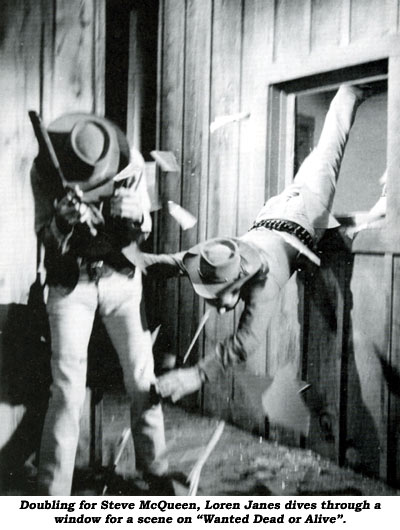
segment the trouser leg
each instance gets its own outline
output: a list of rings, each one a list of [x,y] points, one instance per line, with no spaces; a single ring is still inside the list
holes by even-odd
[[[77,446],[79,435],[79,423],[85,396],[87,364],[87,349],[93,323],[97,300],[96,289],[94,285],[79,283],[73,292],[66,296],[55,288],[50,289],[48,304],[48,309],[52,347],[51,369],[52,377],[51,393],[42,436],[39,462],[38,485],[38,493],[45,495],[70,495]]]
[[[147,327],[142,296],[142,285],[140,271],[136,270],[134,278],[130,279],[117,273],[100,281],[99,287],[100,297],[100,309],[103,321],[114,346],[118,354],[123,371],[125,386],[131,400],[131,427],[135,450],[136,468],[157,475],[165,473],[167,469],[167,462],[164,455],[165,449],[164,422],[160,404],[152,405],[150,398],[150,386],[154,379],[154,364],[152,350],[151,335]]]
[[[311,192],[315,193],[321,202],[327,209],[331,209],[336,189],[336,185],[345,148],[356,113],[358,107],[363,100],[363,93],[359,88],[350,86],[341,86],[332,101],[325,119],[324,124],[318,144],[316,148],[303,163],[298,172],[295,179],[295,184],[305,184]]]

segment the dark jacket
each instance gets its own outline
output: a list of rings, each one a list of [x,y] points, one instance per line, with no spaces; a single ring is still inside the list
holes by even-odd
[[[46,179],[41,177],[40,173],[34,168],[32,172],[32,185],[35,201],[35,228],[39,238],[45,249],[44,262],[46,273],[46,283],[50,285],[61,285],[68,290],[73,290],[78,282],[81,267],[87,263],[101,260],[111,267],[117,270],[129,270],[134,271],[135,267],[132,261],[136,246],[151,232],[150,203],[147,193],[145,178],[141,179],[139,187],[134,193],[140,193],[144,215],[143,222],[139,226],[128,219],[115,218],[109,215],[110,205],[110,198],[95,206],[101,209],[105,224],[97,226],[97,235],[93,237],[87,224],[78,224],[68,234],[61,231],[57,225],[55,217],[54,197],[46,184]]]

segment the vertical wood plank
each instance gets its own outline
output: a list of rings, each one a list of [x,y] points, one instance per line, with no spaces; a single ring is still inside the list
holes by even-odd
[[[136,9],[132,9],[129,15],[130,19],[129,28],[129,54],[127,106],[127,128],[126,132],[130,145],[134,145],[136,149],[140,150],[140,105],[143,87],[142,84],[142,63],[140,55],[140,46],[138,40],[138,14]]]
[[[40,109],[40,80],[41,6],[40,2],[25,0],[4,0],[1,6],[0,32],[1,36],[0,59],[1,68],[0,85],[0,99],[3,105],[0,123],[0,193],[3,201],[0,210],[0,334],[0,389],[1,393],[0,418],[0,476],[5,469],[14,471],[13,466],[22,465],[27,452],[35,451],[40,423],[31,419],[24,421],[28,407],[36,414],[40,406],[38,397],[33,389],[35,382],[28,371],[36,352],[33,338],[29,333],[27,304],[30,288],[36,277],[36,238],[34,232],[34,207],[30,182],[30,173],[37,146],[28,116],[28,109]],[[22,434],[22,422],[29,427]]]
[[[282,181],[282,189],[292,182],[294,178],[294,155],[295,151],[296,121],[296,98],[294,94],[288,94],[286,97],[286,114],[284,131],[285,129],[285,138],[283,143],[282,141],[282,166],[280,172]]]
[[[41,0],[42,8],[42,32],[41,55],[40,73],[41,79],[41,90],[40,113],[45,124],[49,123],[54,116],[52,107],[53,105],[53,84],[54,74],[53,69],[55,54],[54,42],[55,28],[55,4],[46,0]]]
[[[349,357],[348,372],[347,438],[352,443],[364,471],[375,474],[382,474],[382,461],[386,459],[387,443],[387,405],[386,390],[382,380],[382,372],[378,355],[386,356],[388,339],[383,321],[386,316],[387,295],[382,287],[382,280],[385,276],[384,255],[361,255],[355,254],[351,285],[351,330],[348,341],[348,353]]]
[[[338,453],[338,442],[340,375],[339,368],[337,336],[339,323],[337,313],[338,283],[336,277],[340,263],[334,254],[326,253],[323,257],[321,268],[314,273],[309,286],[309,322],[307,342],[307,362],[306,379],[312,386],[305,396],[309,407],[312,413],[308,445],[315,450],[326,457],[336,460]]]
[[[240,90],[242,35],[242,0],[216,0],[214,3],[213,26],[211,84],[211,122],[218,116],[240,112]],[[210,145],[208,209],[207,237],[235,236],[237,232],[238,194],[239,150],[239,124],[231,123],[217,130],[210,137]],[[204,401],[206,410],[210,412],[215,411],[219,414],[228,414],[232,390],[232,376],[228,376],[207,390]],[[211,316],[206,326],[205,347],[206,354],[215,348],[215,344],[233,332],[234,328],[234,315],[230,312],[221,317]]]
[[[389,483],[398,487],[400,483],[400,460],[399,456],[400,444],[399,417],[400,417],[400,401],[397,388],[390,388],[389,428],[389,457],[388,462],[389,466],[388,473],[388,477]],[[392,282],[393,296],[391,326],[392,326],[391,337],[391,349],[390,364],[394,374],[400,373],[400,295],[398,287],[400,280],[400,256],[396,255],[393,259],[393,271]]]
[[[341,14],[341,10],[343,3],[347,0],[343,0],[340,2],[333,2],[330,0],[313,0],[312,5],[311,28],[311,47],[312,51],[317,51],[326,48],[339,45],[340,40]]]
[[[394,34],[398,32],[399,28],[399,0],[386,0],[387,10],[387,16],[389,24],[389,32]]]
[[[106,6],[105,4],[106,0],[97,0],[94,4],[93,43],[94,54],[93,67],[93,95],[94,99],[93,106],[93,112],[100,116],[104,116],[105,108],[105,47],[106,39],[105,28]]]
[[[276,0],[274,47],[275,59],[278,60],[289,55],[308,55],[310,44],[310,32],[311,28],[310,21],[311,12],[310,7],[310,0],[303,0],[299,2],[294,2],[290,0]],[[296,35],[295,40],[292,35]]]
[[[391,27],[392,23],[388,16],[390,13],[387,2],[379,0],[351,0],[351,27],[350,38],[351,42],[364,38],[369,39],[376,37],[381,37],[388,32]]]
[[[238,234],[242,234],[248,229],[264,202],[266,174],[267,110],[267,63],[265,59],[269,52],[271,35],[265,34],[265,29],[269,24],[271,15],[270,10],[266,9],[264,0],[256,0],[252,2],[245,2],[244,9],[241,90],[241,110],[250,113],[250,118],[240,123],[240,154],[238,200]]]
[[[274,86],[270,86],[268,90],[267,119],[267,170],[266,187],[265,185],[267,199],[275,195],[279,192],[278,181],[279,183],[279,155],[281,120],[281,91]]]
[[[387,154],[388,158],[387,163],[388,170],[387,181],[387,213],[388,237],[393,248],[400,248],[400,234],[398,229],[400,222],[400,153],[398,147],[398,140],[400,133],[400,57],[390,57],[389,64],[388,103],[388,139]]]
[[[40,109],[40,89],[39,66],[40,62],[41,8],[40,3],[20,0],[16,2],[10,1],[3,2],[1,27],[2,31],[2,44],[0,50],[1,73],[0,80],[0,98],[4,105],[0,127],[0,142],[1,166],[0,191],[3,204],[0,210],[0,240],[2,250],[0,254],[0,303],[27,303],[29,289],[36,277],[36,239],[33,227],[34,208],[30,183],[30,172],[37,150],[37,146],[28,115],[28,109]]]
[[[163,4],[162,34],[163,38],[162,59],[162,72],[160,102],[160,129],[159,138],[161,150],[173,151],[180,167],[182,163],[183,117],[184,101],[184,65],[185,43],[185,0],[173,0]],[[179,280],[172,279],[158,285],[157,293],[162,335],[165,343],[165,348],[172,349],[175,354],[179,343],[178,329],[179,325]],[[173,218],[169,216],[165,208],[159,213],[157,221],[157,252],[177,252],[180,248],[180,231],[179,226]],[[180,173],[160,173],[160,192],[164,198],[180,204],[182,180]]]
[[[207,227],[206,210],[207,206],[209,121],[210,92],[211,44],[212,14],[212,0],[206,0],[200,3],[193,0],[189,0],[187,4],[186,29],[185,98],[183,152],[182,205],[198,218],[197,226],[182,232],[181,241],[181,248],[186,249],[205,239]],[[185,309],[181,312],[180,320],[179,353],[183,356],[189,345],[197,327],[201,310],[204,304],[194,292],[188,279],[182,279],[180,289],[180,307]],[[193,363],[199,358],[202,342],[201,338],[197,342],[190,356],[189,364]]]
[[[92,112],[94,107],[93,80],[94,47],[93,46],[94,4],[93,0],[55,0],[55,23],[56,29],[54,41],[54,52],[52,94],[53,98],[52,110],[54,118],[65,112],[78,111]]]
[[[389,386],[385,380],[382,371],[380,380],[381,386],[381,415],[379,428],[380,448],[380,475],[383,480],[388,480],[390,475],[392,479],[394,475],[394,469],[391,465],[395,463],[394,456],[390,450],[393,446],[394,438],[393,422],[391,402],[392,395]],[[393,308],[395,286],[393,285],[394,273],[394,257],[392,253],[386,253],[384,257],[383,292],[385,303],[384,323],[385,337],[385,346],[380,353],[385,362],[392,367],[393,331],[393,319],[394,315]]]
[[[340,33],[340,46],[346,46],[350,43],[351,37],[351,12],[352,0],[342,0],[341,10]]]
[[[244,2],[243,39],[241,85],[241,111],[250,113],[250,118],[240,123],[240,150],[238,196],[238,235],[244,234],[250,227],[253,221],[264,202],[266,181],[267,107],[268,94],[267,79],[268,75],[266,57],[271,56],[273,14],[271,10],[273,3],[266,4],[263,0],[256,0],[251,2]],[[256,374],[264,374],[266,369],[266,344],[260,346],[261,355],[252,357],[247,364],[247,369]]]

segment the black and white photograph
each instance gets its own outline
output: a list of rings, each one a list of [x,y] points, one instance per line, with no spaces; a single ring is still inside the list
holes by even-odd
[[[190,529],[227,523],[235,527],[315,523],[325,525],[385,520],[385,500],[393,505],[400,487],[400,0],[0,0],[0,161],[0,505],[13,502],[12,517],[41,521],[41,529],[65,523],[128,527],[130,522],[163,528],[178,523]]]

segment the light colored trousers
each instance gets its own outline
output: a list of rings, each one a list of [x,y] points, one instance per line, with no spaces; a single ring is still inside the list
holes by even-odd
[[[342,160],[357,109],[363,99],[362,91],[356,87],[342,85],[331,102],[317,146],[302,164],[292,183],[284,189],[282,193],[269,199],[258,214],[256,222],[266,219],[283,219],[295,222],[305,228],[312,236],[316,244],[327,228],[332,228],[340,225],[331,213]],[[264,298],[263,321],[268,322],[276,310],[276,300],[280,291],[294,272],[299,252],[318,264],[320,259],[293,235],[269,230],[261,227],[246,233],[241,239],[253,243],[262,249],[267,257],[269,269],[268,279],[264,288]]]
[[[316,243],[320,239],[326,229],[340,226],[331,212],[341,165],[345,148],[356,113],[358,107],[363,99],[362,91],[356,87],[348,86],[341,86],[331,102],[317,146],[303,162],[296,175],[293,183],[286,187],[282,193],[268,200],[257,216],[256,221],[273,218],[286,219],[297,223],[305,228],[311,235]]]
[[[79,422],[85,397],[88,347],[96,310],[99,309],[102,320],[119,357],[123,371],[125,387],[131,400],[131,427],[135,449],[136,467],[159,476],[167,470],[167,461],[161,456],[165,451],[164,426],[161,405],[151,405],[149,395],[150,384],[154,381],[151,335],[146,324],[142,296],[142,283],[140,271],[136,269],[134,279],[114,271],[109,277],[100,278],[97,282],[84,280],[79,282],[75,289],[68,295],[59,287],[50,287],[47,307],[51,331],[52,351],[51,363],[53,382],[51,388],[51,394],[42,437],[39,464],[38,493],[45,495],[70,495],[79,431]]]

